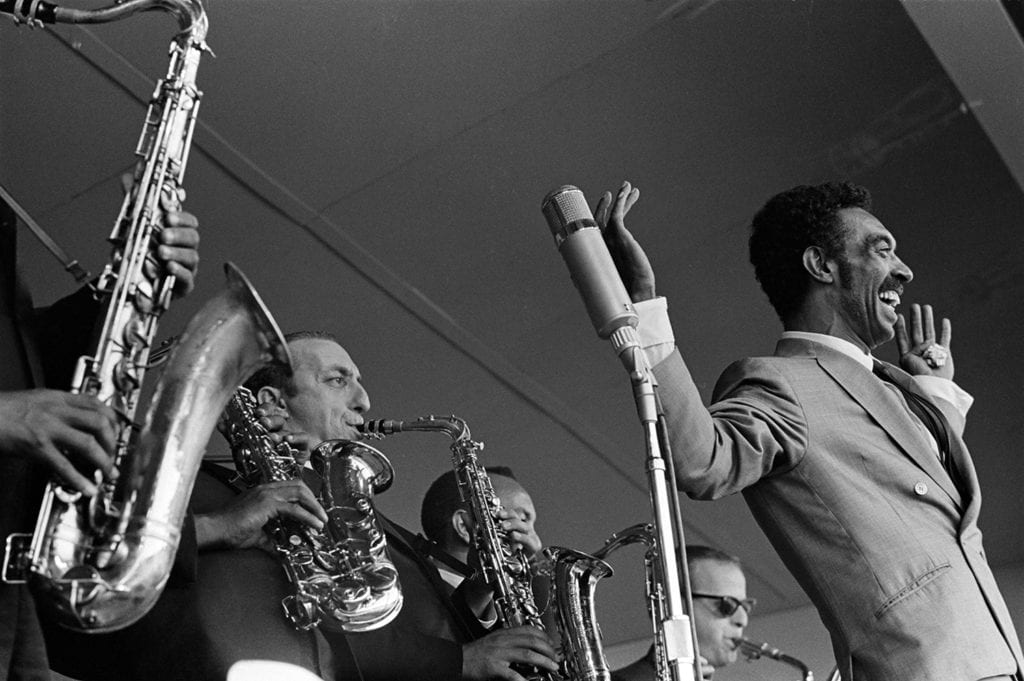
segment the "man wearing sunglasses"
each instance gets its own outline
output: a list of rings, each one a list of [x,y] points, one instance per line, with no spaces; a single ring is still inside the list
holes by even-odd
[[[739,643],[756,600],[746,596],[746,581],[739,560],[735,557],[707,546],[687,546],[686,550],[693,602],[693,617],[704,680],[712,679],[715,670],[735,662],[739,651]],[[653,645],[644,657],[628,666],[612,673],[612,681],[649,681],[656,678],[655,652]]]

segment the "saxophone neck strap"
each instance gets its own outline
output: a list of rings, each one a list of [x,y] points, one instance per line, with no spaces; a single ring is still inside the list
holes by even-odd
[[[70,257],[63,249],[31,216],[0,183],[0,198],[7,203],[40,242],[62,265],[64,269],[72,275],[78,284],[84,284],[92,278],[91,274],[81,266],[78,260]]]
[[[459,574],[465,578],[471,578],[474,574],[474,570],[468,565],[454,556],[448,553],[435,542],[427,538],[421,534],[416,534],[410,542],[415,549],[421,553],[444,565],[455,573]]]

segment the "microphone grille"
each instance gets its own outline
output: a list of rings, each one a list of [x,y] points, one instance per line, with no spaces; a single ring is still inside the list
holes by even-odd
[[[571,185],[566,185],[549,193],[542,202],[542,212],[547,220],[552,233],[558,243],[565,239],[569,233],[573,232],[582,227],[596,227],[596,223],[582,191]]]

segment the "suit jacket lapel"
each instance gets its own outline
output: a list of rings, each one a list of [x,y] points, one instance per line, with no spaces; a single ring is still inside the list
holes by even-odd
[[[906,408],[892,390],[884,385],[882,381],[852,359],[835,350],[816,343],[793,339],[784,339],[779,341],[776,351],[777,356],[814,356],[821,368],[891,436],[905,455],[933,480],[962,509],[962,497],[934,453],[929,440],[910,419]]]

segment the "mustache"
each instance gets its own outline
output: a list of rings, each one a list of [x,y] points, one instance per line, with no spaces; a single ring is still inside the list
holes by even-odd
[[[901,282],[897,279],[889,277],[885,280],[880,288],[880,291],[887,291],[891,290],[896,292],[898,295],[903,296],[904,288]]]

